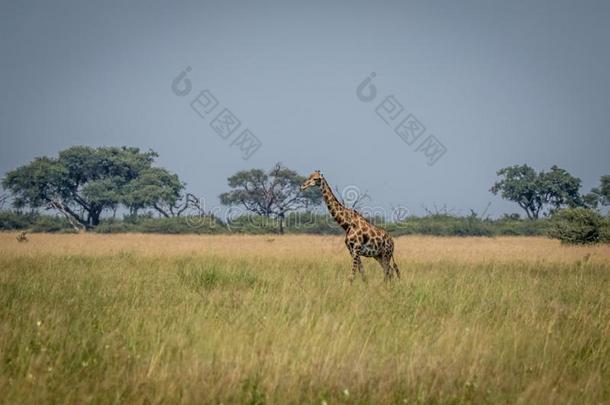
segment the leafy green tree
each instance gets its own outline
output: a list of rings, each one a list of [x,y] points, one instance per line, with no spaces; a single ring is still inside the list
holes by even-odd
[[[605,206],[610,206],[610,175],[605,175],[600,178],[600,186],[592,189],[591,192],[583,197],[585,199],[586,205],[592,208],[596,208],[600,205]]]
[[[539,217],[539,213],[543,206],[543,202],[539,192],[538,177],[534,169],[527,165],[517,165],[501,169],[497,173],[498,176],[503,176],[503,179],[495,183],[490,190],[494,195],[500,193],[502,198],[516,202],[526,213],[527,217],[531,219]]]
[[[3,209],[5,204],[9,201],[9,195],[7,194],[3,194],[1,195],[0,196],[0,210],[2,210]]]
[[[554,165],[549,172],[543,172],[539,173],[541,189],[540,191],[543,195],[543,200],[551,206],[553,211],[563,207],[575,208],[576,207],[582,207],[584,203],[579,191],[581,184],[581,179],[574,177],[565,170]]]
[[[258,169],[253,169],[246,171],[240,171],[228,178],[228,184],[232,190],[220,195],[221,203],[225,205],[238,205],[253,213],[266,217],[275,218],[278,224],[278,233],[284,233],[284,221],[287,213],[319,204],[322,197],[318,189],[310,189],[305,192],[300,192],[300,186],[306,178],[278,163],[268,172]]]
[[[115,209],[119,204],[134,200],[142,207],[149,206],[154,208],[155,203],[172,203],[172,195],[182,190],[183,186],[175,177],[165,170],[151,167],[157,155],[154,151],[142,152],[137,148],[125,147],[106,147],[94,148],[83,146],[74,146],[59,153],[58,158],[41,157],[8,173],[2,181],[3,188],[10,190],[14,198],[14,205],[18,208],[23,207],[55,209],[61,213],[76,227],[90,228],[99,224],[101,213],[107,209]],[[151,178],[157,175],[161,176],[155,187],[149,187],[146,191],[142,191],[145,184],[156,183]]]
[[[538,219],[547,206],[551,212],[562,207],[579,207],[584,205],[583,199],[579,193],[581,180],[571,175],[566,171],[556,166],[552,166],[550,171],[537,173],[534,169],[527,165],[516,165],[500,169],[496,175],[503,177],[491,187],[490,191],[495,194],[500,194],[502,198],[516,202],[525,212],[529,219]]]
[[[138,177],[127,184],[124,191],[121,201],[125,206],[129,208],[131,215],[137,215],[138,210],[150,207],[154,209],[165,217],[179,216],[185,210],[186,204],[179,208],[179,201],[183,198],[182,193],[184,186],[176,174],[173,174],[163,168],[152,167],[142,171]]]

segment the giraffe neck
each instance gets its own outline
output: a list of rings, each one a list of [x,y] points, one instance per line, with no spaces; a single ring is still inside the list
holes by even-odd
[[[330,186],[327,182],[323,177],[320,185],[325,202],[331,215],[340,226],[346,231],[349,227],[349,213],[347,209],[341,204],[335,196]]]

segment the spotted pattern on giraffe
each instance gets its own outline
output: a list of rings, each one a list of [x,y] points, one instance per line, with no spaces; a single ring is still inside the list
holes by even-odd
[[[330,214],[346,233],[345,244],[352,257],[352,271],[349,278],[352,282],[358,270],[365,281],[365,275],[360,256],[375,258],[383,269],[385,282],[391,280],[394,274],[399,278],[400,271],[394,260],[394,243],[392,237],[383,229],[371,223],[354,209],[348,208],[339,202],[325,178],[319,171],[314,171],[301,186],[301,192],[313,186],[320,188]]]

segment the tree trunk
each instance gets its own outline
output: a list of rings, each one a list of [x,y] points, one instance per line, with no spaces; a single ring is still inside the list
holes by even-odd
[[[90,228],[94,227],[98,225],[99,225],[101,212],[104,209],[96,206],[92,206],[88,212],[87,219],[87,227]]]
[[[153,208],[159,212],[162,215],[166,218],[168,218],[171,216],[168,213],[156,204],[153,204]]]
[[[79,232],[86,229],[86,225],[84,221],[77,215],[60,201],[53,201],[50,203],[50,207],[58,210],[68,221],[75,230]]]
[[[278,219],[278,233],[280,234],[284,234],[284,215],[282,214],[280,214],[277,219]]]
[[[538,219],[539,217],[540,212],[542,208],[541,206],[534,206],[536,207],[531,209],[532,213],[532,215],[533,219]]]

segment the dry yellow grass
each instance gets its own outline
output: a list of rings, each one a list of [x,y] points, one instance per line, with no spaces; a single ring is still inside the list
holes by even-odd
[[[1,233],[0,242],[0,401],[7,403],[99,403],[118,402],[141,403],[403,403],[607,403],[610,399],[610,246],[570,247],[542,238],[459,238],[405,237],[397,239],[397,261],[403,272],[401,281],[385,286],[378,264],[367,259],[368,283],[346,281],[351,263],[341,238],[309,236],[187,236],[147,235],[30,235],[28,243],[18,243],[13,233]]]
[[[0,253],[26,255],[70,255],[105,256],[123,253],[152,256],[212,255],[225,257],[246,256],[302,257],[321,256],[332,258],[339,255],[345,258],[349,267],[349,256],[341,236],[286,235],[282,236],[228,235],[171,235],[149,234],[34,234],[29,236],[31,243],[15,244],[16,233],[0,232]],[[473,263],[522,260],[531,261],[572,262],[588,257],[592,261],[610,262],[610,245],[582,246],[561,245],[557,240],[540,237],[456,237],[404,236],[395,239],[397,259],[418,262],[434,262],[446,260]]]

